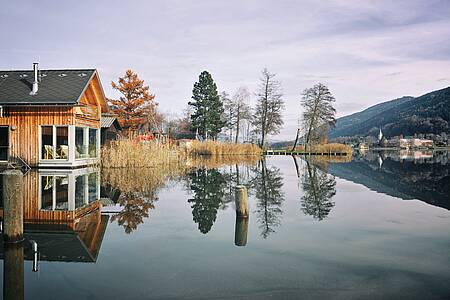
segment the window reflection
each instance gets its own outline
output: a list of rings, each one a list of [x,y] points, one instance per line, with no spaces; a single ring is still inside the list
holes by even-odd
[[[82,171],[78,170],[63,175],[59,174],[53,175],[40,175],[40,209],[47,210],[54,210],[65,211],[78,209],[98,200],[99,200],[99,176],[98,172],[85,173]]]
[[[56,189],[55,198],[55,210],[68,210],[68,201],[69,197],[68,190],[68,177],[66,176],[59,176],[55,178],[55,191]]]
[[[53,207],[53,176],[42,176],[41,181],[41,209],[47,210],[51,210]]]

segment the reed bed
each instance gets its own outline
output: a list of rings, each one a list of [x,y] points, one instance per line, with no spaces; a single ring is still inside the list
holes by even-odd
[[[225,143],[213,141],[206,141],[202,142],[198,141],[192,141],[186,144],[186,150],[188,154],[192,156],[203,155],[214,155],[218,156],[239,155],[250,155],[261,156],[262,152],[261,148],[254,144],[247,144]]]
[[[102,168],[129,168],[152,167],[159,168],[162,166],[173,166],[177,168],[182,169],[187,166],[196,164],[205,165],[219,165],[240,163],[253,162],[258,160],[262,154],[261,149],[255,145],[249,144],[243,144],[223,143],[211,141],[202,142],[194,141],[190,141],[180,145],[170,144],[168,143],[164,144],[153,141],[140,142],[129,139],[114,141],[102,148]]]
[[[169,144],[163,144],[156,142],[141,142],[128,139],[124,139],[111,142],[110,144],[102,148],[102,168],[126,168],[149,167],[155,167],[171,165],[178,165],[186,159],[184,150],[177,146]]]

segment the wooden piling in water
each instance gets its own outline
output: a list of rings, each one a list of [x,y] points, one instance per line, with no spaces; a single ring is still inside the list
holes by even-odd
[[[240,185],[235,187],[235,199],[236,213],[238,217],[247,218],[248,218],[249,213],[248,204],[248,197],[247,188],[244,186]]]
[[[5,244],[4,249],[3,276],[3,299],[8,300],[24,300],[24,254],[23,243],[19,244]]]
[[[240,217],[236,215],[235,232],[235,245],[238,246],[246,246],[247,242],[248,232],[248,222],[249,218],[247,217]]]
[[[23,175],[21,171],[17,170],[7,170],[2,173],[3,177],[3,198],[4,206],[3,210],[4,214],[3,238],[6,243],[15,243],[23,241],[23,211],[24,207],[23,190]]]

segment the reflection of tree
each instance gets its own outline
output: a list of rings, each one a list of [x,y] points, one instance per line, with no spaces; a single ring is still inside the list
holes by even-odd
[[[128,234],[137,229],[137,226],[143,222],[145,218],[149,216],[148,212],[150,209],[154,209],[154,203],[155,197],[153,193],[149,196],[145,196],[140,193],[134,192],[125,192],[120,195],[118,202],[123,208],[119,213],[111,217],[111,222],[117,221],[119,225],[124,227],[126,233]]]
[[[216,219],[217,211],[221,204],[224,196],[224,190],[226,187],[226,181],[223,175],[216,169],[207,169],[203,168],[190,173],[188,176],[190,183],[190,188],[193,193],[193,198],[188,200],[189,203],[193,203],[191,207],[194,222],[198,223],[198,229],[205,234],[209,232]]]
[[[280,226],[280,217],[282,213],[281,206],[284,199],[284,195],[282,191],[283,181],[279,168],[273,167],[267,168],[265,160],[263,158],[255,171],[255,175],[251,181],[257,201],[257,207],[256,211],[261,230],[262,230],[261,235],[266,239],[271,233],[275,232],[274,228]]]
[[[301,204],[303,213],[310,215],[319,220],[322,220],[327,217],[334,205],[331,199],[336,193],[336,188],[335,190],[336,182],[334,176],[328,176],[328,174],[312,164],[307,160],[306,163],[306,171],[302,179],[302,186],[304,193]]]

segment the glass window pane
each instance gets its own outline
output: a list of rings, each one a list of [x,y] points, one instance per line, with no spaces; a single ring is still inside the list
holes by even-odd
[[[68,180],[68,176],[57,176],[55,181],[56,195],[56,210],[68,210],[68,185],[69,187]]]
[[[9,127],[0,127],[0,160],[4,161],[8,160],[9,139]]]
[[[79,208],[84,206],[87,201],[86,201],[85,197],[86,193],[85,192],[85,188],[87,184],[87,175],[81,175],[76,177],[75,186],[75,208]]]
[[[50,210],[52,209],[53,189],[53,176],[42,176],[41,179],[41,209]]]
[[[89,157],[93,158],[97,157],[97,129],[89,128]]]
[[[76,127],[75,130],[75,138],[76,154],[76,158],[85,158],[87,155],[87,146],[85,143],[84,136],[84,132],[85,128],[80,127]]]
[[[42,152],[42,159],[54,159],[55,155],[53,147],[53,127],[51,126],[42,126],[41,129]]]
[[[61,159],[68,159],[69,154],[68,137],[68,127],[57,127],[56,130],[56,158]]]
[[[99,199],[97,199],[98,183],[97,185],[98,174],[96,173],[92,173],[88,175],[89,193],[89,203],[93,202],[97,200]]]

